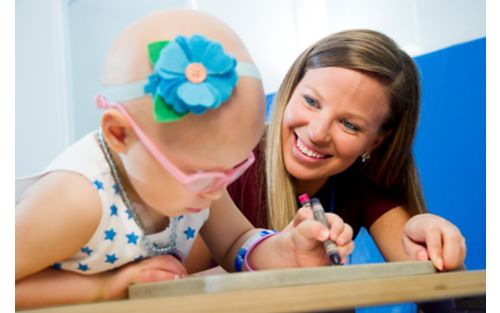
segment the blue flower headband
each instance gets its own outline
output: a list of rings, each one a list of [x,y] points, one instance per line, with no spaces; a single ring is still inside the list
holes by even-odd
[[[246,76],[260,79],[259,72],[253,63],[239,62],[233,57],[225,53],[222,46],[219,42],[210,40],[201,35],[194,35],[190,38],[180,35],[172,41],[155,42],[148,45],[149,58],[154,67],[153,73],[145,80],[122,85],[107,87],[100,93],[109,100],[118,102],[130,100],[141,97],[147,94],[151,94],[154,102],[154,117],[157,122],[174,122],[190,112],[201,115],[209,109],[216,109],[231,96],[239,76]]]

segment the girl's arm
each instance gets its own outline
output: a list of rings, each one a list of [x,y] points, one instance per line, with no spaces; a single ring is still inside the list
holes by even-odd
[[[25,278],[75,254],[92,236],[99,223],[101,215],[101,204],[100,199],[95,189],[89,181],[82,176],[75,173],[64,171],[58,171],[46,175],[26,191],[16,208],[15,244],[16,248],[16,281]]]
[[[191,250],[189,254],[184,261],[184,265],[189,274],[193,274],[203,272],[218,266],[218,264],[214,261],[212,256],[202,237],[197,235],[196,237]]]
[[[29,308],[33,308],[51,305],[57,305],[73,303],[78,303],[94,301],[101,297],[98,290],[102,288],[104,279],[102,274],[92,275],[83,275],[76,273],[47,268],[45,270],[38,272],[23,279],[16,281],[15,293],[16,303],[16,310]]]
[[[51,269],[51,265],[72,256],[91,238],[101,218],[101,201],[95,189],[88,180],[77,174],[66,172],[55,172],[44,177],[26,192],[16,209],[16,309],[47,305],[86,302],[107,299],[118,299],[126,297],[128,284],[139,282],[145,282],[170,279],[187,275],[185,268],[174,256],[161,256],[130,264],[114,271],[91,275],[85,275]]]
[[[115,270],[91,275],[83,275],[76,273],[48,268],[16,282],[16,309],[32,308],[51,305],[71,304],[107,300],[115,300],[127,298],[128,294],[128,288],[129,284],[175,279],[185,277],[187,273],[183,266],[173,255],[164,255],[142,260],[140,262],[132,263]]]
[[[352,239],[352,228],[346,224],[337,216],[333,214],[326,214],[331,227],[328,229],[313,219],[312,210],[303,208],[298,211],[295,218],[284,231],[263,241],[252,250],[249,256],[250,264],[257,269],[314,266],[330,264],[322,242],[328,238],[335,240],[339,248],[340,255],[344,257],[351,252],[354,246]],[[215,259],[228,271],[234,271],[234,262],[237,252],[249,238],[259,230],[253,228],[250,223],[235,206],[226,191],[222,198],[214,202],[212,206],[209,219],[201,230],[201,234]]]

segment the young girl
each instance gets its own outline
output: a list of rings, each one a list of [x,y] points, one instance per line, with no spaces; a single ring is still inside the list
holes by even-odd
[[[206,14],[190,11],[167,11],[145,17],[121,33],[111,47],[104,69],[104,83],[107,87],[96,99],[97,105],[104,110],[100,129],[87,135],[56,158],[42,174],[18,181],[16,187],[16,308],[49,304],[124,298],[130,283],[183,277],[187,274],[182,262],[188,254],[197,235],[201,235],[219,264],[230,271],[270,268],[325,265],[329,262],[322,244],[328,238],[337,241],[343,258],[353,250],[351,227],[334,214],[328,214],[330,229],[313,220],[310,211],[302,210],[286,230],[278,234],[273,231],[254,229],[234,205],[224,188],[240,176],[254,161],[253,149],[261,136],[264,123],[263,90],[256,71],[240,39],[222,23]],[[62,282],[51,276],[58,269],[73,273]],[[78,280],[82,275],[90,275],[96,278]]]

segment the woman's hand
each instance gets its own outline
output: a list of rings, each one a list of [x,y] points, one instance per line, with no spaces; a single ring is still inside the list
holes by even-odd
[[[403,245],[406,252],[412,259],[423,260],[432,260],[435,267],[441,271],[458,269],[463,265],[466,253],[466,247],[465,240],[460,231],[457,227],[445,219],[433,214],[419,214],[411,218],[406,224],[404,228],[403,239]]]

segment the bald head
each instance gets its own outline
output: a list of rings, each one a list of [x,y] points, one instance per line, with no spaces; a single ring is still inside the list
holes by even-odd
[[[122,84],[144,79],[152,72],[152,67],[149,61],[147,47],[149,43],[159,41],[172,40],[179,35],[190,36],[194,34],[204,34],[208,39],[219,41],[223,46],[226,53],[230,53],[239,61],[251,61],[250,56],[240,38],[228,26],[218,19],[206,13],[192,10],[167,10],[152,14],[141,19],[128,27],[115,39],[110,48],[105,61],[102,82],[104,86]]]
[[[179,159],[179,163],[192,159],[193,155],[204,156],[206,167],[222,163],[221,153],[213,153],[218,149],[231,149],[232,158],[226,158],[229,163],[238,159],[242,160],[257,143],[262,133],[264,122],[264,95],[261,81],[254,78],[239,77],[238,82],[230,98],[215,110],[209,110],[201,115],[189,114],[174,122],[168,123],[156,123],[153,118],[152,100],[150,95],[123,103],[141,128],[157,143],[161,143],[169,148],[164,151],[169,158]],[[252,62],[250,56],[240,38],[225,23],[210,15],[199,11],[187,10],[167,10],[144,17],[124,30],[112,44],[104,64],[103,79],[103,86],[120,85],[146,79],[153,71],[148,55],[148,44],[159,41],[172,40],[179,35],[190,37],[194,34],[200,34],[211,40],[219,41],[226,52],[240,61]]]

